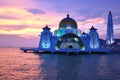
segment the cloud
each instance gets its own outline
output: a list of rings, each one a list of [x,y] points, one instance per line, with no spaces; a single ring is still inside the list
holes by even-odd
[[[7,7],[6,8],[1,8],[0,11],[1,14],[0,14],[1,18],[0,18],[0,22],[1,22],[0,25],[6,25],[7,24],[7,25],[28,25],[28,26],[33,26],[33,27],[36,27],[36,26],[38,27],[38,26],[45,26],[47,23],[48,25],[53,25],[53,24],[56,24],[56,21],[58,21],[59,19],[61,19],[62,14],[60,14],[56,12],[50,11],[49,12],[43,12],[39,8],[40,12],[38,12],[43,14],[37,14],[36,12],[35,14],[33,14],[30,12],[27,11],[26,9],[23,8]],[[32,9],[32,10],[35,10],[35,9]],[[36,13],[37,15],[35,15]],[[49,19],[48,19],[49,16]],[[51,16],[53,16],[51,17]],[[36,9],[37,10],[37,9]]]
[[[12,34],[17,35],[22,34],[30,36],[29,35],[35,36],[33,35],[39,35],[39,34],[42,30],[42,28],[47,24],[51,29],[52,27],[51,31],[52,31],[58,28],[59,20],[62,20],[60,19],[64,16],[63,15],[52,11],[50,11],[46,13],[47,12],[40,14],[36,14],[38,13],[33,14],[24,8],[7,7],[5,7],[3,8],[3,6],[0,10],[0,14],[1,12],[0,17],[1,17],[0,20],[0,34],[10,34],[14,35]],[[32,8],[33,11],[38,9],[36,8]],[[40,10],[39,8],[38,10]],[[49,20],[48,18],[49,16]]]
[[[36,5],[33,1],[32,3],[32,0],[0,0],[0,7],[12,7],[21,8],[25,8],[36,7]]]
[[[43,31],[42,30],[40,27],[40,29],[38,28],[23,28],[25,29],[13,30],[3,30],[5,29],[1,30],[0,29],[0,34],[6,34],[17,35],[22,34],[30,36],[40,35],[38,34]]]
[[[99,24],[104,24],[105,23],[105,19],[103,18],[93,18],[89,19],[85,20],[87,21],[83,21],[81,22],[80,20],[79,25],[82,25],[80,26],[85,25],[94,24],[92,25]]]
[[[105,12],[107,11],[101,10],[97,10],[99,11],[87,8],[83,8],[83,9],[76,10],[78,16],[79,15],[84,17],[81,19],[77,19],[81,21],[82,21],[93,18],[99,18],[99,17],[103,18],[107,15],[106,14]]]
[[[25,17],[30,16],[34,15],[28,12],[22,8],[10,7],[1,7],[0,10],[0,16],[9,17],[13,17],[18,19],[27,18]]]
[[[52,11],[53,9],[53,5],[50,0],[50,3],[49,1],[41,0],[31,0],[32,4],[33,2],[37,8],[42,9],[46,11]]]
[[[120,16],[117,16],[113,18],[113,21],[114,25],[120,25]]]
[[[5,35],[0,35],[0,47],[5,47],[9,46],[14,47],[37,47],[39,42],[39,36],[34,36],[30,37],[26,36],[25,38],[25,35],[13,35],[3,34]],[[23,38],[23,36],[24,36],[24,37]],[[33,41],[34,41],[34,42],[33,43]]]
[[[8,2],[4,0],[0,0],[0,7],[3,6],[9,5],[8,4]]]
[[[92,19],[87,19],[84,21],[78,21],[78,27],[79,29],[88,33],[89,33],[89,29],[93,26],[99,30],[97,31],[101,34],[105,33],[106,29],[106,25],[103,23],[105,23],[105,19],[103,18],[90,18]]]
[[[0,24],[0,29],[3,30],[10,31],[15,30],[19,30],[24,29],[29,27],[31,26],[23,25],[3,25],[1,26]]]
[[[119,33],[120,35],[120,25],[113,25],[114,33]]]
[[[116,39],[120,39],[120,33],[118,34],[116,34],[115,37]]]
[[[45,12],[44,11],[39,9],[31,8],[32,9],[27,9],[27,11],[33,14],[44,14]]]
[[[18,19],[16,17],[10,16],[2,15],[1,14],[0,19]]]

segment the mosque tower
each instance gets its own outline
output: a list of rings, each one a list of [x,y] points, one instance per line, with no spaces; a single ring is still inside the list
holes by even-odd
[[[114,43],[114,38],[113,25],[112,14],[110,10],[108,17],[107,29],[106,42],[107,45],[110,45]]]

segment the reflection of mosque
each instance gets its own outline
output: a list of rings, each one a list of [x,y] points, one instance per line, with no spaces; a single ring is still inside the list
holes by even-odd
[[[77,27],[77,24],[75,20],[69,17],[69,15],[67,15],[67,17],[62,20],[61,21],[59,24],[59,28],[53,32],[55,33],[53,35],[51,31],[50,33],[50,28],[47,26],[43,28],[43,33],[42,31],[39,45],[39,49],[41,50],[45,50],[49,51],[48,50],[58,51],[73,50],[71,51],[77,50],[81,51],[95,49],[99,49],[99,36],[97,32],[97,28],[96,30],[93,26],[90,28],[90,32],[88,34],[84,32],[82,34],[81,29],[80,31]]]

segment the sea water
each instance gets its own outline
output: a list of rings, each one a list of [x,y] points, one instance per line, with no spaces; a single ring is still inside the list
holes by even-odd
[[[0,80],[120,80],[120,56],[119,52],[118,54],[113,53],[111,54],[94,54],[88,55],[90,54],[80,55],[72,55],[54,54],[40,54],[28,53],[24,53],[17,48],[0,48]]]

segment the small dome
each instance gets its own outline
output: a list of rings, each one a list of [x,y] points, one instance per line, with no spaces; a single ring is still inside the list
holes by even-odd
[[[77,24],[74,19],[70,18],[69,15],[68,13],[67,18],[65,18],[62,20],[61,21],[59,24],[59,28],[72,28],[77,29]]]

